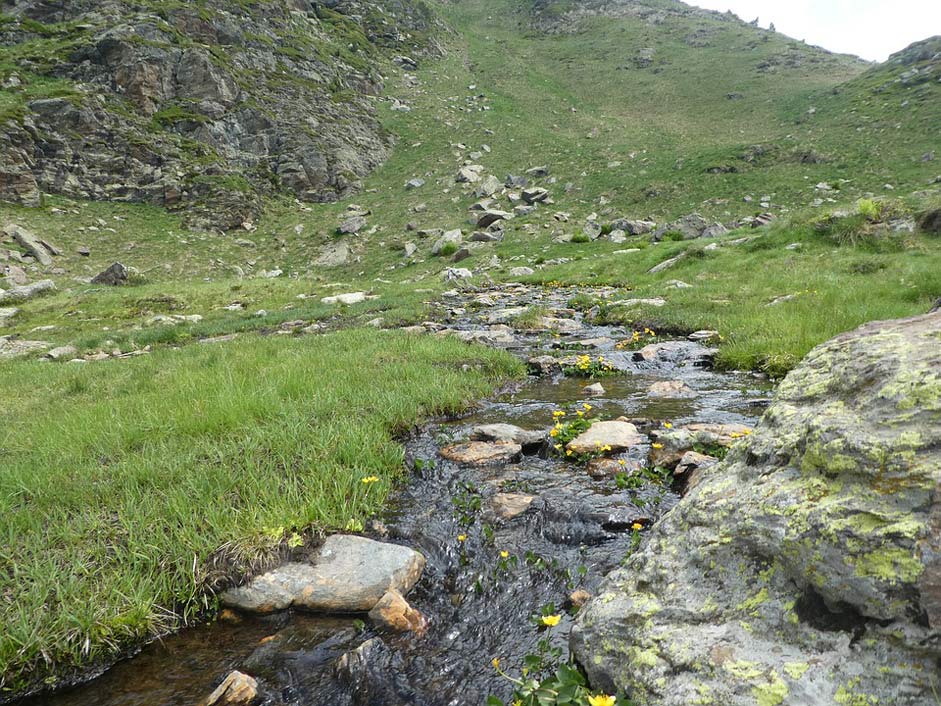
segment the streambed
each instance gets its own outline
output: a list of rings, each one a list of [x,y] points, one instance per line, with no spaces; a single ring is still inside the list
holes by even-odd
[[[549,430],[555,410],[582,411],[593,418],[637,420],[641,432],[667,424],[755,424],[771,392],[768,383],[745,374],[715,372],[709,368],[710,350],[690,341],[649,360],[639,360],[635,350],[618,350],[616,342],[631,338],[632,330],[589,323],[584,313],[567,308],[568,299],[586,290],[508,286],[484,292],[453,292],[428,330],[446,328],[464,337],[506,348],[525,359],[550,353],[601,356],[619,372],[599,378],[605,393],[587,396],[584,389],[592,380],[554,374],[535,378],[484,403],[467,417],[428,424],[406,442],[409,479],[393,497],[387,515],[366,527],[367,536],[413,547],[428,559],[424,574],[407,600],[429,620],[425,635],[375,633],[363,616],[318,616],[289,611],[265,617],[235,616],[158,641],[88,684],[24,701],[24,706],[189,706],[206,697],[226,674],[237,669],[259,680],[259,703],[282,706],[478,705],[492,693],[506,700],[513,688],[490,664],[497,657],[507,672],[518,674],[526,654],[534,653],[541,638],[564,651],[573,619],[569,596],[578,588],[593,594],[606,573],[621,564],[642,538],[635,525],[649,526],[678,502],[677,488],[650,480],[627,484],[613,478],[593,479],[581,465],[552,452],[550,445],[528,449],[518,462],[482,467],[455,464],[440,457],[440,448],[467,439],[478,424],[509,423],[529,430]],[[517,330],[503,311],[537,306],[555,321],[548,330]],[[653,383],[680,380],[692,392],[682,397],[654,397],[648,392]],[[523,513],[509,518],[500,505],[506,495],[532,498]],[[557,626],[539,630],[531,621],[550,604],[562,618]],[[617,456],[634,466],[646,463],[651,447],[643,444]],[[347,670],[337,670],[338,658],[375,638]]]

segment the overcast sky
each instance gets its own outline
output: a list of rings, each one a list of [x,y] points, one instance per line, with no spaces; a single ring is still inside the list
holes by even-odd
[[[855,54],[868,60],[883,61],[891,54],[904,48],[913,42],[941,33],[941,0],[686,0],[689,4],[720,11],[730,10],[747,22],[758,17],[761,27],[767,27],[773,21],[778,32],[836,52]]]

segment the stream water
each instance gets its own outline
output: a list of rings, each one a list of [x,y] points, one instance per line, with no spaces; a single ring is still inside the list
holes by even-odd
[[[438,317],[439,324],[503,347],[526,358],[596,338],[583,352],[603,356],[621,372],[600,379],[606,393],[587,398],[583,388],[592,381],[558,375],[536,378],[483,404],[470,416],[427,425],[405,443],[410,478],[392,500],[387,516],[366,529],[369,536],[414,547],[427,557],[427,569],[408,601],[425,615],[430,624],[424,636],[378,634],[355,616],[326,617],[290,612],[263,617],[244,616],[187,631],[155,643],[88,684],[23,702],[23,706],[191,706],[207,696],[226,674],[235,668],[259,679],[259,703],[282,706],[480,705],[490,693],[507,699],[513,688],[490,664],[496,656],[507,671],[515,674],[542,637],[565,650],[571,623],[568,598],[575,588],[595,592],[602,577],[626,558],[636,542],[632,523],[652,524],[679,500],[673,489],[651,481],[630,489],[620,489],[613,478],[594,480],[580,465],[535,448],[516,463],[482,468],[447,463],[437,453],[442,446],[467,438],[475,425],[502,422],[537,431],[552,427],[552,411],[588,400],[595,418],[647,418],[650,424],[725,423],[754,424],[768,398],[769,386],[749,375],[710,371],[708,350],[692,342],[651,361],[634,361],[634,351],[617,351],[615,343],[632,335],[630,330],[588,324],[581,313],[567,309],[567,299],[586,290],[505,287],[482,293],[453,295]],[[510,307],[540,306],[566,322],[562,332],[510,332],[498,323]],[[497,492],[536,496],[526,512],[509,520],[500,519],[493,504]],[[678,399],[652,397],[647,393],[652,382],[683,380],[694,394]],[[552,629],[536,629],[530,619],[551,603],[563,620]],[[337,658],[374,638],[349,670],[337,670]],[[649,447],[641,446],[622,455],[625,460],[645,462]]]

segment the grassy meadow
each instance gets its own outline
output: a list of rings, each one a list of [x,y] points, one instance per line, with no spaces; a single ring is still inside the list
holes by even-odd
[[[30,362],[0,366],[0,385],[4,398],[0,436],[0,528],[5,539],[0,554],[0,611],[4,628],[0,641],[0,683],[4,690],[17,689],[82,665],[109,659],[121,649],[196,619],[213,607],[212,590],[283,555],[286,546],[306,544],[328,530],[358,530],[382,507],[387,494],[403,471],[403,453],[397,438],[425,417],[458,412],[503,381],[521,374],[521,365],[508,355],[458,342],[367,330],[351,330],[315,337],[274,337],[162,350],[148,357],[80,366]]]

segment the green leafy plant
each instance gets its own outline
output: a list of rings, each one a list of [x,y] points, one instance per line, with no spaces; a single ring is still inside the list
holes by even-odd
[[[586,354],[577,356],[574,362],[563,366],[563,373],[568,376],[592,378],[601,377],[617,373],[617,369],[612,365],[602,356],[595,358]]]

